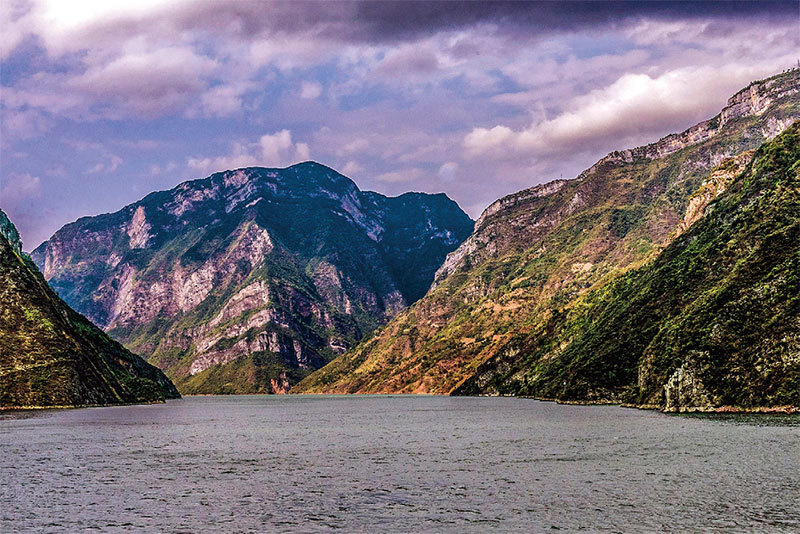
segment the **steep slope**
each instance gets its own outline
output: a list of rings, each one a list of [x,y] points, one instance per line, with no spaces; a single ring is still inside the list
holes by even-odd
[[[576,306],[539,324],[532,332],[515,337],[459,389],[456,393],[509,393],[570,400],[622,401],[674,410],[706,409],[723,406],[749,409],[761,407],[800,406],[800,121],[759,149],[751,163],[706,210],[705,215],[652,261],[587,294]]]
[[[218,173],[204,179],[184,183],[169,191],[157,192],[113,214],[83,218],[61,229],[32,253],[50,283],[66,301],[137,353],[152,355],[148,360],[166,371],[184,393],[284,392],[310,371],[320,367],[425,293],[440,263],[472,232],[473,222],[447,196],[410,193],[394,198],[359,190],[351,180],[320,164],[309,162],[282,169],[249,168]]]
[[[753,150],[800,118],[800,69],[754,83],[731,98],[720,114],[685,131],[643,147],[611,153],[575,179],[554,181],[506,197],[489,206],[476,223],[475,232],[445,261],[429,294],[362,343],[295,387],[296,392],[410,392],[449,393],[456,391],[488,361],[507,349],[509,342],[546,324],[551,318],[560,316],[584,294],[652,258],[694,222],[703,209],[747,164]]]
[[[163,373],[128,351],[70,308],[51,290],[34,264],[23,252],[16,229],[0,209],[0,320],[0,408],[97,405],[161,401],[179,396],[176,389]]]

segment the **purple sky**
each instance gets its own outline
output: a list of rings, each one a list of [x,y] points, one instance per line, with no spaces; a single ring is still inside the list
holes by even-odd
[[[42,2],[0,1],[0,205],[18,226],[28,251],[76,217],[117,210],[151,192],[222,170],[248,165],[285,166],[309,158],[334,167],[364,188],[392,195],[408,191],[445,192],[473,217],[500,196],[562,176],[571,178],[609,151],[646,143],[716,114],[729,96],[749,82],[795,65],[800,55],[800,3],[702,3],[453,3],[146,1]]]

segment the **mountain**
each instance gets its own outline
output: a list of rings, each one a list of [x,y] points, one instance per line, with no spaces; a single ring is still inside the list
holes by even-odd
[[[460,394],[487,392],[528,395],[569,400],[613,400],[676,411],[725,406],[748,408],[791,406],[800,407],[800,121],[760,148],[742,173],[735,177],[699,220],[675,240],[651,262],[630,271],[586,295],[577,305],[540,323],[538,330],[517,336],[454,392]]]
[[[124,348],[83,317],[68,307],[50,288],[35,265],[23,252],[17,231],[4,212],[0,210],[0,334],[0,408],[99,405],[161,401],[179,396],[174,386],[164,374]]]
[[[659,362],[652,374],[637,376],[637,365],[647,363],[638,351],[669,317],[654,314],[647,324],[619,301],[612,299],[578,321],[578,311],[628,278],[630,272],[676,253],[672,243],[684,243],[710,205],[716,207],[730,184],[748,180],[752,173],[753,150],[800,118],[800,69],[755,82],[732,97],[720,114],[689,129],[646,146],[611,153],[573,180],[558,180],[505,197],[492,204],[477,220],[474,233],[446,259],[430,292],[368,339],[298,385],[295,392],[415,392],[452,394],[507,393],[585,402],[629,402],[681,409],[702,404],[697,399],[667,400],[662,389],[682,365],[681,355],[661,360],[657,353],[646,353]],[[597,330],[595,342],[610,341],[603,351],[585,341],[591,322],[601,318],[600,308],[621,321],[630,321],[627,331]],[[786,392],[749,398],[706,395],[710,407],[730,402],[738,406],[782,403],[792,395]],[[706,351],[705,345],[694,347],[671,340],[657,349]],[[693,295],[717,286],[714,278],[694,280]],[[729,372],[732,380],[744,380],[749,375],[739,368],[721,368],[718,372]],[[715,354],[732,354],[731,339],[722,338]],[[653,308],[660,301],[649,292],[636,305]],[[766,344],[780,334],[777,329],[761,340]],[[724,327],[727,336],[738,323],[734,320]],[[639,336],[635,345],[628,345],[628,336]],[[774,374],[775,385],[785,380]]]
[[[359,190],[351,180],[323,165],[307,162],[284,169],[248,168],[218,173],[204,179],[186,182],[169,191],[155,192],[115,213],[83,218],[62,228],[31,254],[54,289],[69,303],[135,352],[150,355],[149,361],[165,370],[183,393],[282,393],[312,370],[316,370],[425,294],[444,258],[472,232],[473,222],[449,197],[411,192],[394,198]]]

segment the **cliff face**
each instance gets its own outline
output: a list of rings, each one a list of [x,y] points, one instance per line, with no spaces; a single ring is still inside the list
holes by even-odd
[[[787,128],[800,114],[800,70],[795,70],[763,80],[754,82],[731,97],[721,112],[713,118],[693,126],[681,133],[671,134],[654,143],[631,149],[611,152],[572,181],[557,180],[501,198],[488,207],[475,223],[475,231],[458,249],[450,254],[436,275],[434,287],[455,270],[464,256],[469,256],[470,264],[474,265],[509,247],[518,248],[531,238],[525,219],[535,218],[538,225],[548,222],[526,212],[541,209],[545,203],[544,199],[558,192],[565,186],[580,182],[597,185],[602,184],[607,171],[632,165],[628,173],[634,173],[648,166],[657,167],[660,160],[672,166],[676,160],[680,160],[677,179],[681,179],[690,173],[704,173],[728,159],[758,146]],[[561,210],[570,212],[582,207],[583,195],[570,198],[571,205],[557,207]],[[515,230],[511,233],[505,232],[509,224]],[[694,187],[694,182],[686,182],[685,186]],[[591,178],[599,172],[603,175],[598,178]]]
[[[285,169],[250,168],[218,173],[205,179],[184,183],[169,191],[154,193],[116,213],[81,219],[65,227],[34,251],[32,256],[64,299],[135,351],[150,355],[150,361],[168,372],[183,392],[213,393],[280,392],[337,355],[424,294],[445,255],[457,247],[472,230],[472,221],[447,196],[412,193],[393,198],[359,190],[351,180],[322,165],[308,162]]]
[[[718,408],[800,407],[800,206],[800,121],[760,148],[750,162],[707,207],[704,214],[652,261],[593,290],[560,317],[551,317],[540,326],[540,330],[515,336],[502,351],[480,366],[477,372],[457,389],[457,393],[488,391],[573,400],[621,401],[673,411],[708,410]]]
[[[0,210],[0,237],[5,239],[6,243],[18,254],[22,254],[22,244],[19,233],[14,225],[8,218],[5,213]]]
[[[754,82],[731,97],[721,112],[713,118],[698,124],[681,133],[668,135],[655,143],[632,149],[613,152],[603,160],[631,162],[640,158],[656,159],[665,157],[688,146],[703,142],[717,136],[729,122],[745,117],[762,115],[778,102],[797,99],[797,95],[800,90],[797,83],[797,71],[791,72]],[[791,116],[771,116],[759,124],[755,133],[761,138],[770,139],[788,127],[792,123]]]
[[[556,181],[511,195],[492,204],[477,221],[474,233],[455,251],[450,254],[437,274],[434,289],[366,341],[305,380],[294,391],[331,392],[382,392],[481,393],[522,391],[502,384],[530,363],[526,350],[513,340],[528,336],[552,336],[554,326],[592,290],[606,285],[629,270],[651,261],[702,216],[708,204],[722,194],[735,175],[748,164],[753,150],[800,116],[800,71],[795,70],[751,85],[733,97],[719,116],[648,146],[609,154],[574,180]],[[595,395],[585,389],[572,400],[598,400],[607,393]],[[571,340],[554,337],[561,345]],[[609,398],[621,398],[616,390]]]
[[[159,401],[179,396],[176,389],[163,373],[128,351],[66,305],[49,287],[36,267],[22,252],[17,232],[4,213],[0,211],[0,322],[0,407],[41,407],[95,405]]]

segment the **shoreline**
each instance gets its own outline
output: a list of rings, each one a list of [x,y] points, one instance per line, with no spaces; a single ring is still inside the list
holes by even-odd
[[[759,406],[746,408],[727,405],[722,406],[694,407],[684,407],[668,410],[658,405],[622,403],[609,400],[585,401],[559,399],[528,396],[480,394],[478,395],[457,395],[461,397],[503,397],[534,400],[542,402],[550,402],[563,405],[588,406],[616,406],[633,409],[655,411],[670,415],[693,414],[727,414],[734,415],[738,414],[759,415],[800,415],[800,406],[785,405],[777,406]],[[157,401],[104,404],[34,406],[0,406],[0,412],[35,410],[61,410],[87,408],[96,408],[126,406],[144,406],[164,404],[171,398]],[[427,393],[423,394],[414,393],[295,393],[294,396],[411,396],[416,397],[435,396],[448,397],[453,395]],[[261,396],[283,396],[275,393],[244,393],[240,394],[184,394],[179,398],[204,397]]]
[[[566,405],[596,406],[607,405],[641,410],[656,411],[666,414],[697,414],[701,413],[714,414],[752,414],[757,415],[761,414],[768,415],[800,415],[800,406],[785,405],[775,406],[740,407],[727,405],[719,406],[686,406],[673,409],[666,409],[660,405],[646,404],[635,404],[611,401],[577,401],[522,396],[518,397]]]
[[[162,404],[166,404],[166,400],[175,400],[181,398],[179,397],[175,399],[168,399],[152,401],[132,402],[121,403],[101,404],[62,405],[47,405],[43,406],[37,405],[15,406],[0,406],[0,412],[7,411],[44,410],[52,409],[55,410],[62,410],[88,408],[100,408],[126,406],[136,406],[140,405],[145,406]]]

